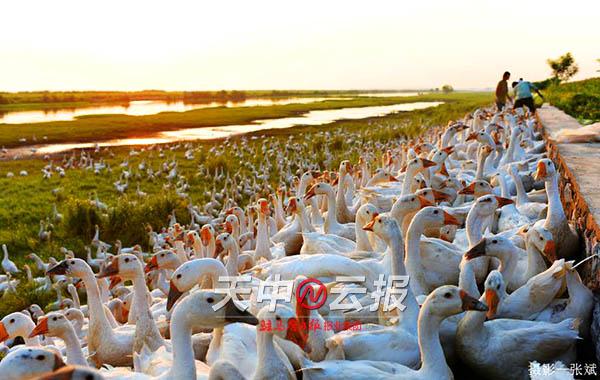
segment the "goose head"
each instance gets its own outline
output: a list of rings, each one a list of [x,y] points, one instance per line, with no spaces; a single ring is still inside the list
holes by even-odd
[[[229,233],[231,234],[235,231],[237,232],[239,225],[239,220],[237,216],[233,214],[229,214],[231,215],[227,215],[223,224],[224,230]]]
[[[78,258],[71,258],[69,259],[63,260],[54,265],[47,270],[46,274],[51,276],[58,275],[66,275],[72,277],[78,277],[80,278],[87,274],[91,272],[93,273],[90,266],[83,260]]]
[[[215,231],[213,226],[209,224],[205,224],[207,225],[203,225],[200,231],[200,237],[201,241],[204,246],[208,246],[215,235]],[[243,212],[242,210],[242,214],[243,216]],[[239,216],[238,219],[239,221]]]
[[[379,237],[388,242],[391,237],[397,236],[400,234],[398,225],[395,219],[391,217],[383,215],[375,215],[371,221],[362,227],[364,230],[373,232]]]
[[[270,208],[269,203],[267,200],[268,199],[260,198],[257,202],[257,207],[259,211],[259,215],[265,216],[269,216],[270,212]]]
[[[88,367],[78,366],[69,365],[61,368],[51,373],[38,377],[37,380],[103,380],[104,378],[101,373],[94,369]]]
[[[481,144],[488,145],[492,147],[495,147],[495,143],[491,135],[483,130],[480,131],[471,133],[467,138],[466,141],[470,141],[474,140]]]
[[[377,207],[370,203],[365,203],[357,210],[356,217],[356,221],[361,224],[364,224],[370,221],[376,216],[379,214],[377,208]]]
[[[298,197],[293,196],[288,199],[288,203],[286,207],[286,212],[290,213],[291,214],[298,214],[304,207],[302,200]]]
[[[396,218],[409,213],[415,212],[425,207],[430,206],[434,206],[434,203],[422,196],[419,196],[415,194],[410,194],[399,198],[394,204],[391,209],[390,214]]]
[[[20,312],[14,312],[4,317],[0,322],[0,343],[12,338],[19,337],[27,338],[31,332],[35,325],[30,317]]]
[[[382,168],[377,168],[369,181],[369,185],[374,185],[386,182],[398,182],[398,179],[394,176],[387,170]]]
[[[188,231],[185,235],[186,242],[188,246],[192,246],[197,243],[200,239],[200,238],[197,231]]]
[[[199,290],[194,292],[178,303],[173,312],[173,320],[176,316],[181,316],[193,326],[201,326],[205,328],[218,328],[230,323],[240,322],[254,325],[258,325],[258,320],[250,313],[237,307],[233,300],[228,294],[220,293],[208,290]]]
[[[339,175],[342,176],[346,174],[348,174],[352,175],[353,173],[353,167],[349,160],[344,160],[340,163],[339,170]]]
[[[554,163],[549,159],[545,158],[538,161],[537,165],[537,169],[534,177],[536,180],[540,180],[547,181],[552,179],[557,175],[556,169]]]
[[[177,255],[174,251],[166,249],[168,250],[162,250],[153,254],[150,260],[146,265],[144,271],[148,273],[154,270],[163,269],[169,269],[174,270],[180,265],[180,261]]]
[[[544,253],[548,257],[556,257],[556,243],[554,242],[552,232],[542,226],[532,226],[527,230],[526,235],[526,240],[528,244],[533,244],[537,250]]]
[[[491,185],[487,181],[483,180],[476,180],[467,186],[461,189],[458,193],[464,195],[473,195],[477,198],[487,194],[491,194],[493,189]]]
[[[445,225],[461,225],[460,221],[453,216],[442,209],[438,207],[429,206],[422,209],[415,215],[411,224],[418,223],[422,225],[426,225],[430,227],[441,227]]]
[[[422,310],[426,310],[430,313],[442,319],[455,315],[467,310],[487,311],[488,309],[486,305],[474,298],[458,287],[453,285],[444,285],[436,289],[429,294],[422,305]]]
[[[201,278],[206,275],[212,275],[216,277],[227,276],[227,272],[222,262],[216,259],[208,258],[201,258],[188,261],[177,268],[173,273],[170,281],[169,292],[167,299],[167,310],[170,310],[178,299],[182,297],[183,293],[189,291],[200,282]],[[228,240],[234,240],[230,235]]]
[[[476,200],[472,207],[472,210],[480,215],[488,216],[494,214],[495,210],[506,205],[514,203],[511,199],[509,199],[488,194],[480,197]]]
[[[416,191],[415,194],[418,196],[424,197],[425,198],[430,202],[435,204],[437,202],[449,201],[451,198],[449,195],[443,192],[430,188],[424,188]]]
[[[56,312],[52,312],[47,314],[47,315],[38,319],[37,324],[31,332],[29,336],[31,338],[40,335],[44,335],[52,337],[60,337],[65,335],[63,334],[73,328],[71,324],[67,318],[62,313]]]
[[[511,256],[515,254],[515,244],[509,239],[502,236],[483,237],[479,242],[469,249],[465,254],[465,258],[469,260],[486,255],[496,257],[502,260],[508,260]]]
[[[269,310],[270,306],[266,306],[260,310],[257,316],[261,326],[257,331],[274,335],[284,339],[289,340],[295,343],[304,350],[307,348],[308,336],[308,330],[301,326],[297,318],[295,313],[291,308],[284,305],[279,305],[273,310]]]
[[[328,194],[333,193],[333,188],[329,184],[324,182],[320,182],[312,186],[306,193],[304,197],[305,202],[306,201],[313,197],[317,195],[324,195]]]
[[[31,379],[57,370],[65,366],[61,356],[57,352],[42,348],[31,347],[22,347],[8,354],[0,363],[0,373],[2,373],[3,379],[15,380],[18,379]]]
[[[227,252],[234,248],[237,243],[237,242],[230,233],[225,232],[220,234],[219,234],[215,240],[217,254],[223,251]]]
[[[436,150],[434,154],[431,156],[431,160],[436,163],[439,164],[443,163],[448,157],[450,155],[454,152],[454,147],[449,146],[439,150]]]
[[[110,263],[101,269],[100,273],[97,274],[97,278],[102,278],[114,276],[119,276],[123,281],[132,280],[139,275],[144,273],[144,270],[140,261],[134,254],[121,254],[120,255],[113,257]]]
[[[492,270],[488,275],[486,279],[484,285],[485,289],[484,296],[485,294],[486,303],[489,309],[487,315],[488,319],[492,319],[497,312],[498,306],[500,302],[500,294],[504,294],[506,290],[506,285],[504,281],[501,273],[497,270]]]
[[[427,168],[430,167],[436,166],[436,163],[430,160],[418,157],[415,157],[410,160],[407,164],[407,173],[412,173],[413,175],[421,172]]]
[[[76,308],[70,308],[66,310],[65,309],[64,314],[65,318],[70,321],[73,322],[77,321],[83,324],[85,317],[83,313],[80,309]]]

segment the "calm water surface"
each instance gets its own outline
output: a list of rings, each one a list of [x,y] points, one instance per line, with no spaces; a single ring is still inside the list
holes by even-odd
[[[250,124],[207,127],[158,132],[155,137],[121,139],[109,140],[96,143],[74,143],[38,145],[9,149],[13,154],[26,154],[30,153],[41,154],[51,154],[76,149],[113,146],[147,145],[194,140],[209,140],[229,137],[262,130],[288,128],[300,125],[324,125],[340,120],[348,119],[352,120],[383,116],[400,111],[409,111],[437,106],[444,102],[415,102],[383,106],[356,107],[328,110],[320,110],[310,111],[300,116],[263,120],[257,120]]]

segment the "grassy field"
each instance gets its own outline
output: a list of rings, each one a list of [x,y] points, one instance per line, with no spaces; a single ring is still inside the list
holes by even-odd
[[[595,122],[600,121],[600,77],[575,82],[565,83],[558,85],[550,85],[544,92],[546,100],[547,101],[579,120],[583,124],[589,124]]]
[[[219,125],[229,125],[246,124],[255,120],[297,116],[312,110],[323,110],[350,107],[358,107],[387,105],[420,101],[455,99],[457,95],[449,95],[437,93],[411,97],[359,97],[347,100],[329,100],[306,104],[295,104],[229,108],[225,107],[198,109],[185,112],[166,112],[154,115],[139,116],[119,115],[93,115],[82,117],[72,121],[63,121],[27,124],[1,124],[0,146],[11,147],[22,145],[18,140],[23,137],[30,141],[34,135],[40,141],[42,136],[46,136],[45,143],[74,142],[89,142],[107,139],[115,139],[151,136],[161,131],[203,127]]]
[[[425,128],[442,125],[492,101],[492,93],[456,93],[448,95],[424,96],[410,101],[445,100],[445,104],[433,108],[393,114],[383,117],[364,120],[341,121],[324,126],[300,126],[292,128],[256,132],[255,136],[267,136],[258,139],[235,137],[228,142],[218,141],[170,145],[161,158],[157,149],[143,149],[139,155],[130,156],[130,148],[123,147],[100,151],[94,158],[104,158],[113,170],[96,176],[93,171],[82,168],[67,170],[64,179],[56,175],[44,181],[40,171],[48,163],[40,159],[28,159],[0,162],[0,243],[7,244],[11,258],[20,266],[28,261],[24,256],[33,251],[46,258],[50,256],[61,259],[60,247],[66,246],[78,255],[84,255],[84,247],[92,239],[95,223],[101,227],[101,239],[112,244],[119,238],[126,247],[140,242],[147,249],[147,238],[143,224],[150,223],[155,230],[166,225],[169,213],[175,209],[178,220],[186,223],[190,220],[186,207],[189,201],[181,198],[176,193],[174,184],[168,186],[164,175],[151,182],[142,174],[138,180],[138,166],[142,161],[157,170],[162,162],[174,160],[178,161],[178,174],[186,179],[190,187],[188,193],[193,203],[202,206],[209,200],[209,194],[214,185],[218,189],[225,187],[225,179],[214,179],[215,169],[223,169],[225,174],[237,178],[255,178],[247,163],[257,167],[267,162],[274,165],[269,169],[269,184],[274,187],[283,182],[286,172],[280,164],[276,151],[265,150],[263,146],[265,142],[283,152],[294,165],[290,168],[292,173],[299,171],[302,162],[317,163],[321,169],[335,169],[343,158],[357,162],[359,152],[368,149],[377,157],[389,146],[394,146],[400,139],[419,135]],[[6,313],[24,307],[32,302],[44,303],[47,296],[33,292],[29,285],[23,285],[18,297],[3,298],[0,304],[0,317]],[[51,241],[42,243],[38,238],[39,220],[52,216],[53,203],[64,216],[62,223],[54,223]],[[119,195],[112,185],[120,176],[122,168],[118,165],[127,159],[133,175],[126,195]],[[101,212],[89,205],[90,192],[96,192],[101,200],[109,205],[108,212]],[[135,196],[137,183],[148,195],[142,198]],[[194,160],[184,159],[186,149],[194,149]],[[243,196],[238,201],[244,206],[249,197]],[[22,177],[18,174],[25,169],[30,175]],[[7,172],[14,172],[14,178],[6,178]],[[60,189],[57,195],[52,194],[52,189]]]
[[[45,91],[29,92],[0,92],[0,111],[14,111],[37,110],[121,104],[139,100],[182,101],[197,103],[217,101],[237,101],[252,98],[312,97],[322,97],[346,95],[357,95],[365,90],[261,90],[239,91],[172,91],[146,90],[129,92],[119,91],[76,91],[54,92]],[[376,90],[369,92],[380,92]]]

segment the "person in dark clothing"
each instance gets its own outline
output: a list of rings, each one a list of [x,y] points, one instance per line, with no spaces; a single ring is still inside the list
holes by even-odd
[[[510,72],[506,71],[503,75],[502,80],[498,82],[495,95],[496,97],[496,104],[499,111],[502,111],[506,104],[507,99],[512,102],[512,99],[509,94],[508,86],[508,82],[507,82],[510,77]]]

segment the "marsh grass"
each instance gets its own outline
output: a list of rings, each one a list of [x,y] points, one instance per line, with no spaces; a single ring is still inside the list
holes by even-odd
[[[600,120],[600,77],[579,81],[560,84],[551,84],[545,91],[545,97],[547,101],[574,117],[584,124],[592,123]]]
[[[112,156],[102,150],[102,156],[113,171],[96,175],[92,171],[81,168],[68,170],[64,179],[57,176],[44,180],[39,172],[48,162],[36,158],[11,161],[0,161],[0,226],[0,243],[7,244],[11,259],[21,266],[29,261],[24,257],[33,251],[45,259],[51,256],[61,260],[60,248],[64,246],[74,251],[77,256],[85,258],[85,245],[89,245],[97,223],[100,227],[100,239],[112,245],[119,238],[125,247],[140,243],[146,250],[148,239],[144,226],[148,223],[156,230],[167,225],[170,214],[174,209],[179,222],[189,223],[188,201],[178,196],[172,186],[166,186],[164,177],[151,181],[144,176],[138,178],[134,175],[129,181],[129,190],[120,197],[112,186],[121,173],[120,162],[128,159],[130,167],[135,169],[142,160],[155,169],[166,160],[176,160],[178,173],[186,178],[191,188],[189,195],[193,203],[202,207],[209,199],[207,192],[212,191],[213,181],[197,171],[201,164],[212,174],[217,170],[230,175],[238,174],[243,178],[253,178],[245,164],[257,165],[265,160],[264,156],[246,154],[240,159],[230,159],[234,142],[239,142],[243,137],[235,137],[227,144],[222,141],[209,141],[193,143],[195,149],[193,161],[185,159],[183,144],[178,150],[163,149],[164,157],[160,158],[156,149],[142,146],[140,155],[131,156],[129,147],[111,148]],[[491,93],[456,93],[444,96],[446,103],[432,108],[391,114],[386,116],[361,120],[340,121],[322,126],[305,126],[256,132],[243,139],[259,153],[265,138],[252,139],[253,135],[278,140],[283,147],[290,142],[306,144],[307,149],[301,153],[324,169],[336,169],[343,158],[357,162],[358,151],[348,149],[372,141],[388,141],[402,137],[409,138],[417,136],[430,127],[442,125],[461,117],[477,108],[492,103]],[[0,299],[0,317],[9,311],[21,310],[29,301],[45,306],[47,299],[31,292],[30,285],[22,284],[18,293],[24,300],[16,300],[12,297]],[[42,242],[38,239],[39,221],[52,216],[53,203],[64,216],[62,223],[55,223],[50,241]],[[93,207],[89,200],[93,192],[110,207],[106,212]],[[280,183],[282,174],[274,164],[268,180],[275,187]],[[135,191],[138,182],[147,197],[137,197]],[[330,152],[334,160],[325,166],[325,150]],[[209,150],[215,146],[223,147],[223,154],[215,154]],[[27,170],[30,175],[23,177],[17,175],[22,170]],[[5,178],[8,171],[15,173],[14,178]],[[244,207],[248,200],[245,196],[240,202]],[[222,180],[216,184],[217,188],[225,184]],[[55,196],[52,189],[59,189]]]

